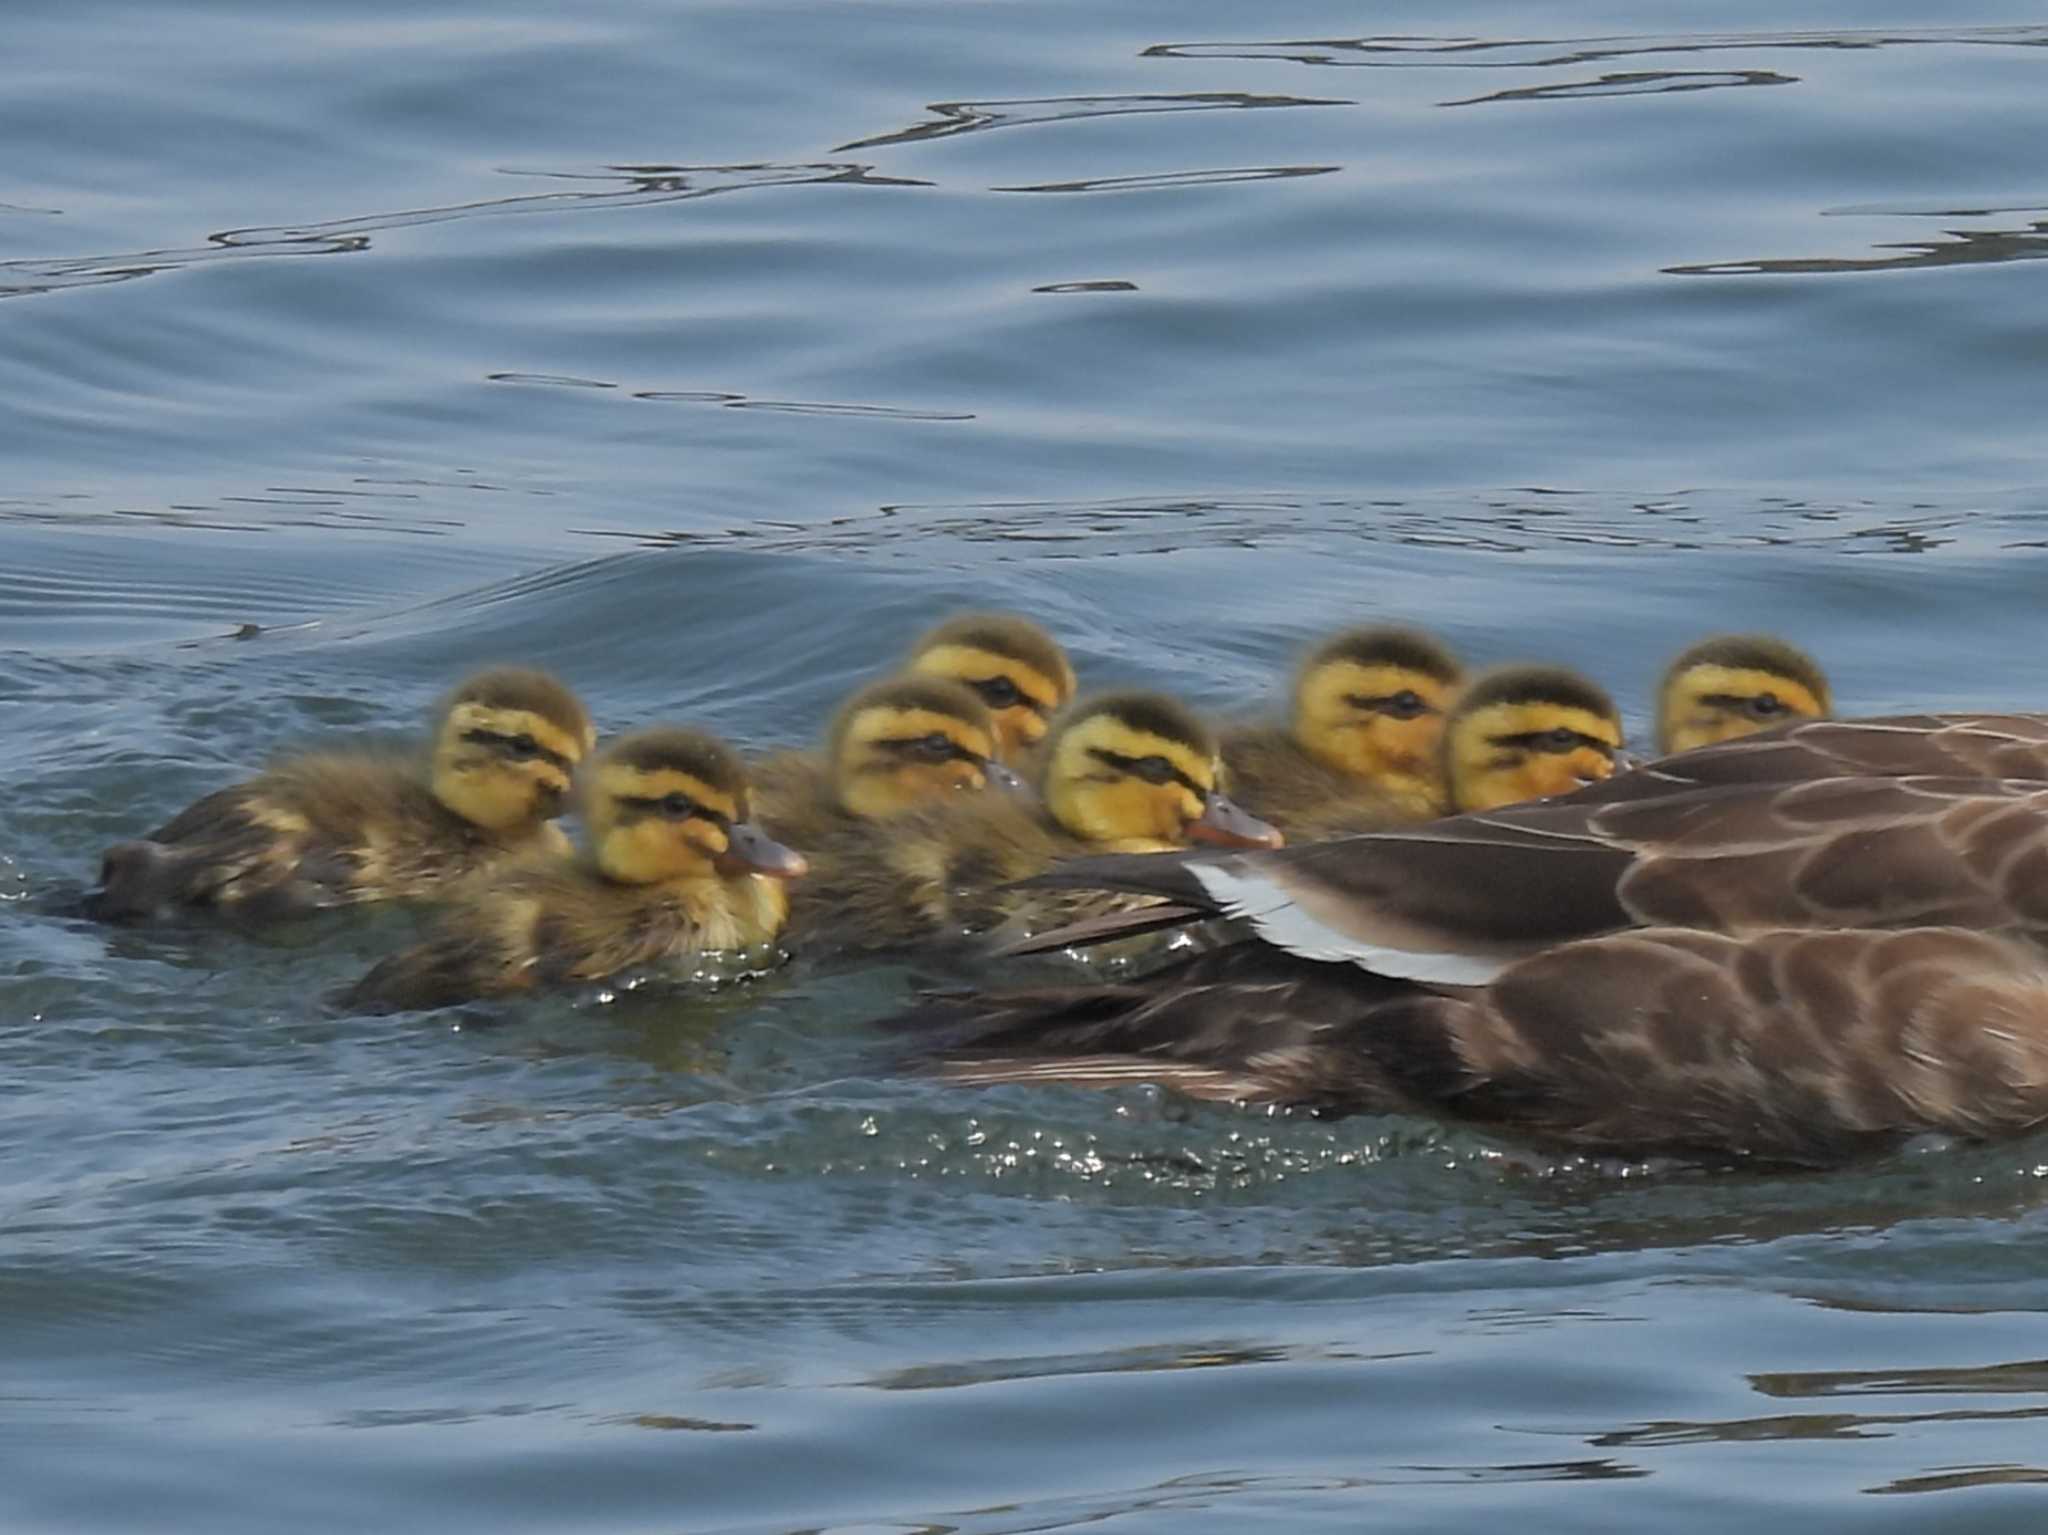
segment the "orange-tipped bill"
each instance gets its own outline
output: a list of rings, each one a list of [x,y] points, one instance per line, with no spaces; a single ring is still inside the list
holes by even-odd
[[[758,828],[747,822],[736,822],[728,829],[728,850],[717,860],[720,872],[730,874],[756,874],[772,878],[787,879],[800,877],[808,871],[808,863],[802,854],[772,839]]]
[[[1284,838],[1276,827],[1250,814],[1221,793],[1211,793],[1207,798],[1202,815],[1190,825],[1188,834],[1193,841],[1224,846],[1252,848],[1275,848],[1283,845]]]

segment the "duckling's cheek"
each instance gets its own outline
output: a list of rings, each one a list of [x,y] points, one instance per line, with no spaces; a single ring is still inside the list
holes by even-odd
[[[1441,739],[1443,723],[1441,716],[1425,716],[1412,720],[1383,720],[1376,734],[1382,745],[1382,754],[1390,766],[1406,771],[1418,770],[1432,762]]]

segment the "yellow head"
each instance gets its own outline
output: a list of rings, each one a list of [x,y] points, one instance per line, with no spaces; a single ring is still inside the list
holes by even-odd
[[[835,794],[842,809],[869,820],[889,817],[958,791],[981,791],[994,779],[1015,780],[992,763],[996,732],[982,700],[961,684],[936,677],[906,675],[871,685],[855,695],[841,710],[829,731],[827,751]]]
[[[1566,793],[1613,773],[1623,736],[1619,715],[1605,691],[1569,670],[1544,666],[1517,666],[1499,669],[1477,678],[1451,713],[1444,734],[1445,777],[1454,811],[1476,811]]]
[[[1282,837],[1274,828],[1244,812],[1219,791],[1220,762],[1215,737],[1189,710],[1161,695],[1134,691],[1102,695],[1078,705],[1056,722],[1043,759],[1041,792],[1050,814],[1071,834],[1114,851],[1150,851],[1186,847],[1192,840],[1255,847],[1279,846]]]
[[[1657,740],[1659,754],[1669,754],[1747,735],[1799,718],[1825,718],[1832,710],[1829,684],[1819,665],[1804,652],[1769,635],[1722,635],[1697,643],[1675,659],[1665,673],[1658,697]]]
[[[1446,714],[1455,703],[1463,681],[1462,667],[1434,638],[1407,628],[1378,626],[1350,630],[1332,637],[1310,652],[1296,676],[1293,704],[1293,733],[1302,748],[1331,768],[1364,781],[1441,803],[1440,746]]]
[[[598,758],[584,795],[583,813],[590,845],[599,870],[616,882],[641,885],[759,874],[785,878],[805,873],[805,860],[751,826],[745,773],[736,754],[716,738],[695,730],[664,726],[625,736]]]
[[[551,676],[536,670],[506,667],[487,670],[465,680],[436,709],[431,771],[432,791],[444,806],[474,825],[497,832],[537,824],[562,814],[575,768],[595,745],[595,731],[585,710],[574,694]]]
[[[997,758],[1012,763],[1045,736],[1051,714],[1070,700],[1076,688],[1075,674],[1060,646],[1037,624],[1015,615],[972,613],[955,616],[924,635],[913,648],[907,668],[915,674],[950,678],[974,689],[989,709],[997,735]]]

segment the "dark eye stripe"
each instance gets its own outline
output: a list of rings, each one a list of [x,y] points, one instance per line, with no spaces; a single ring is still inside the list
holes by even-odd
[[[519,736],[480,728],[471,728],[463,732],[462,739],[473,744],[486,745],[510,756],[519,750]],[[551,764],[566,774],[572,772],[574,764],[569,758],[535,741],[528,755]]]
[[[958,760],[984,766],[989,758],[948,737],[949,749],[943,759],[924,755],[931,735],[927,734],[909,738],[878,738],[873,743],[876,747],[904,756],[916,756],[927,762]]]
[[[663,814],[666,796],[631,796],[621,795],[615,797],[615,802],[620,808],[630,810],[640,815]],[[733,819],[710,807],[694,802],[685,818],[703,819],[723,829],[730,829]]]
[[[1587,746],[1612,759],[1618,749],[1616,745],[1581,732],[1568,731],[1572,741],[1567,745],[1552,746],[1553,731],[1533,731],[1492,737],[1493,743],[1498,746],[1519,748],[1524,750],[1564,752]]]
[[[1137,776],[1136,767],[1140,759],[1101,748],[1091,748],[1088,753],[1098,760],[1122,772]],[[1176,782],[1198,796],[1205,798],[1211,791],[1198,784],[1168,759],[1164,759],[1168,765],[1171,781]]]

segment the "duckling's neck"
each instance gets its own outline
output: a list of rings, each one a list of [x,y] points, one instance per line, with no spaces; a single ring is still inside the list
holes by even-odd
[[[1449,795],[1440,766],[1429,757],[1394,758],[1363,741],[1324,737],[1297,729],[1295,741],[1307,755],[1330,770],[1372,787],[1407,809],[1426,814],[1440,814],[1448,807]]]

